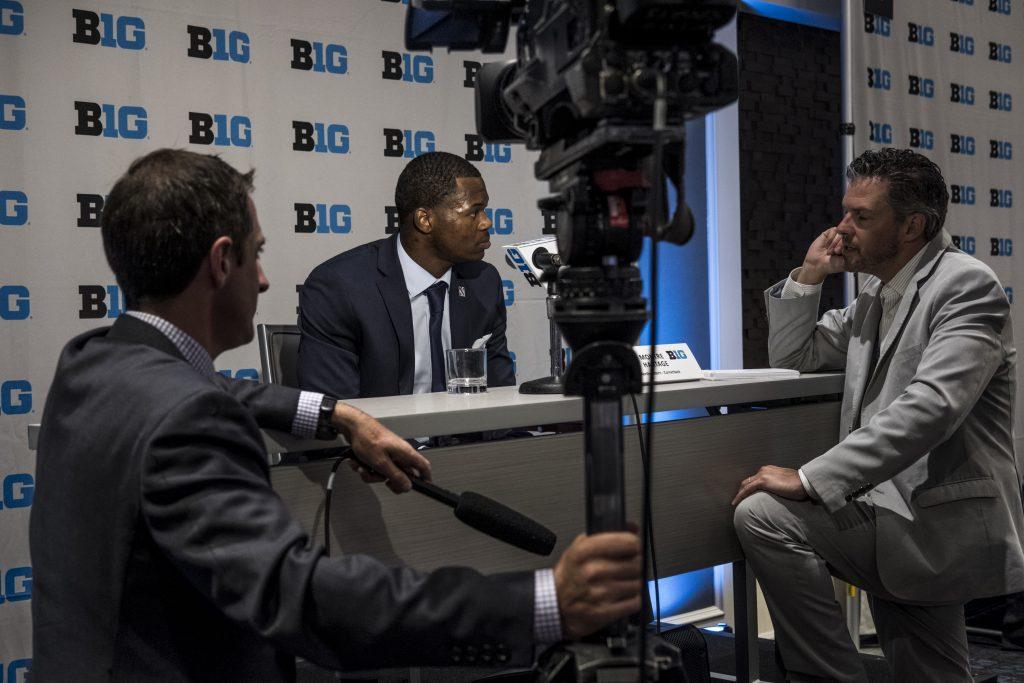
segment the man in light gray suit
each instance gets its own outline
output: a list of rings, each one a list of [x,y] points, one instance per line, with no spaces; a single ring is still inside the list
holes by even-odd
[[[1015,357],[1008,300],[996,276],[986,265],[948,245],[942,228],[949,199],[939,167],[910,150],[882,149],[863,153],[847,168],[848,188],[839,225],[824,231],[810,246],[802,266],[766,292],[771,365],[809,371],[846,369],[839,444],[796,470],[767,465],[742,482],[734,501],[736,530],[747,557],[764,590],[782,660],[791,681],[867,681],[833,593],[831,575],[865,589],[886,657],[897,681],[970,681],[962,604],[970,599],[1024,590],[1024,527],[1018,467],[1012,441]],[[868,274],[858,298],[846,308],[817,316],[820,284],[828,274],[846,271]]]

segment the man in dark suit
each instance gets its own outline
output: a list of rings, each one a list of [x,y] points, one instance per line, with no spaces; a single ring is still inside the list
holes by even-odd
[[[365,397],[445,391],[444,349],[470,347],[475,341],[486,338],[488,386],[515,385],[512,362],[506,344],[506,309],[498,270],[481,260],[490,244],[488,232],[492,224],[485,211],[489,196],[478,169],[460,157],[440,151],[418,156],[407,165],[398,179],[395,198],[401,222],[398,234],[360,246],[332,258],[314,269],[301,289],[299,324],[302,333],[299,350],[299,386],[345,398]]]
[[[269,286],[258,261],[264,240],[249,195],[252,181],[215,157],[162,149],[137,160],[111,191],[103,216],[103,247],[130,309],[111,326],[81,334],[64,348],[46,404],[39,440],[35,502],[30,525],[33,578],[33,681],[154,680],[293,680],[295,654],[333,668],[466,662],[474,649],[500,664],[528,664],[535,642],[584,635],[639,608],[640,558],[635,534],[579,536],[551,570],[487,577],[466,568],[445,568],[429,573],[387,567],[366,556],[327,557],[296,522],[271,488],[260,426],[289,431],[300,437],[332,437],[336,428],[348,438],[367,480],[380,472],[395,492],[408,490],[410,472],[429,477],[430,463],[370,416],[320,394],[223,378],[214,372],[212,358],[251,340],[257,296]]]

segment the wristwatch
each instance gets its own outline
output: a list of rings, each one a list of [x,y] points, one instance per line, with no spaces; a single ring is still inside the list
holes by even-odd
[[[337,400],[325,395],[323,398],[318,411],[318,417],[315,438],[322,440],[332,440],[337,437],[338,431],[332,424],[332,418]]]

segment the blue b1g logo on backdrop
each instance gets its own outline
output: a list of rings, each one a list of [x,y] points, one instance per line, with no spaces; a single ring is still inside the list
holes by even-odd
[[[259,374],[256,368],[240,368],[235,370],[227,369],[223,369],[216,371],[220,374],[228,378],[248,380],[255,381],[259,381]]]
[[[145,138],[148,132],[147,111],[140,106],[105,104],[82,101],[74,101],[77,118],[77,122],[74,129],[75,135],[98,136],[136,140]]]
[[[489,208],[485,208],[485,213],[492,224],[488,231],[492,235],[508,235],[513,233],[514,229],[514,217],[511,209],[505,208]]]
[[[142,50],[146,44],[145,23],[139,16],[117,16],[107,13],[98,13],[81,9],[73,9],[72,14],[75,22],[74,43],[112,47],[128,50]]]
[[[989,92],[989,109],[1008,112],[1012,111],[1012,97],[1010,93],[991,90]]]
[[[116,318],[126,310],[122,290],[116,285],[79,285],[78,289],[81,299],[81,307],[79,311],[79,319]]]
[[[507,308],[513,306],[515,302],[515,285],[513,281],[504,279],[501,281],[504,293],[504,304]]]
[[[973,37],[969,35],[961,34],[954,32],[950,32],[950,51],[961,54],[972,56],[975,51],[975,42]]]
[[[23,130],[26,125],[26,102],[21,96],[5,94],[0,93],[0,130]]]
[[[973,205],[976,203],[976,192],[974,187],[970,186],[950,184],[950,200],[952,204]]]
[[[0,415],[21,415],[30,413],[32,409],[32,387],[28,380],[20,379],[0,381]]]
[[[1013,196],[1012,191],[1008,189],[990,188],[990,202],[989,206],[992,208],[1002,208],[1009,209],[1013,207]]]
[[[989,60],[996,61],[1008,64],[1012,63],[1012,49],[1010,45],[993,42],[989,41],[989,52],[988,56]]]
[[[891,36],[891,19],[866,12],[864,14],[864,28],[866,33],[887,37]]]
[[[2,585],[3,593],[0,597],[0,603],[30,600],[32,595],[32,566],[6,568],[6,572],[0,567],[0,573],[4,574]]]
[[[250,39],[247,33],[235,30],[227,30],[223,28],[210,28],[189,24],[186,28],[189,38],[189,46],[187,50],[187,56],[192,58],[211,59],[218,61],[231,61],[248,64],[250,56]]]
[[[950,153],[968,156],[974,156],[976,149],[975,137],[956,133],[950,135]]]
[[[1012,256],[1013,250],[1013,243],[1011,238],[990,238],[990,256],[1003,256],[1005,257]]]
[[[76,223],[77,227],[93,228],[97,228],[101,227],[102,214],[106,199],[103,195],[84,193],[76,193],[76,201],[79,206],[79,216]]]
[[[400,217],[398,211],[397,206],[390,205],[384,207],[386,216],[385,233],[389,235],[399,232],[400,228]]]
[[[341,154],[348,154],[350,145],[349,140],[349,129],[347,125],[333,123],[293,121],[292,125],[294,134],[293,151]]]
[[[952,235],[953,245],[967,254],[973,255],[976,251],[976,238],[972,236]]]
[[[15,0],[0,0],[0,35],[19,35],[23,33],[24,29],[24,11],[21,3]]]
[[[926,46],[934,46],[935,40],[934,30],[931,26],[920,25],[912,22],[908,22],[908,42],[914,43]]]
[[[975,105],[975,91],[973,87],[965,84],[950,83],[950,102],[963,104],[971,106]]]
[[[915,75],[908,75],[909,81],[908,94],[928,98],[933,98],[935,88],[933,79],[928,78]]]
[[[5,683],[28,683],[31,674],[32,664],[32,659],[16,659],[10,661],[6,667],[6,678],[3,679]],[[0,660],[0,677],[4,676],[4,663]]]
[[[382,79],[387,80],[398,80],[410,83],[425,84],[434,83],[434,64],[431,55],[402,53],[390,51],[382,51],[383,66]]]
[[[189,139],[190,144],[244,147],[251,147],[251,122],[248,117],[239,115],[215,114],[210,114],[199,112],[188,112],[191,129]]]
[[[383,135],[385,140],[384,157],[395,157],[414,158],[422,154],[436,151],[436,137],[434,131],[424,130],[412,130],[384,128]]]
[[[892,144],[893,138],[893,128],[891,124],[879,122],[869,121],[869,137],[870,141],[880,144]]]
[[[24,226],[28,221],[28,200],[27,196],[24,192],[17,190],[0,190],[0,226],[15,227]]]
[[[1009,16],[1012,12],[1012,0],[989,0],[988,11]]]
[[[868,88],[884,90],[890,90],[892,82],[891,72],[885,69],[874,67],[867,67],[867,82]]]
[[[28,473],[12,473],[3,478],[0,502],[0,509],[19,509],[31,507],[34,497],[34,480],[32,475]]]
[[[31,315],[30,294],[28,288],[22,285],[2,285],[0,289],[0,320],[11,321],[28,319]]]
[[[316,41],[308,41],[300,39],[291,39],[292,55],[291,68],[296,70],[311,71],[318,73],[329,73],[339,75],[347,73],[348,56],[346,46],[338,44],[326,44]]]
[[[934,132],[926,129],[910,127],[909,130],[909,147],[930,150],[934,148]]]
[[[509,163],[512,158],[512,149],[510,144],[485,142],[481,136],[474,134],[465,134],[465,138],[467,151],[465,155],[465,159],[472,162],[501,163]]]
[[[1013,160],[1013,152],[1012,143],[1009,141],[990,139],[990,158],[994,159],[1009,160]]]
[[[346,234],[351,231],[351,210],[348,204],[306,203],[294,203],[294,209],[296,214],[295,233]]]

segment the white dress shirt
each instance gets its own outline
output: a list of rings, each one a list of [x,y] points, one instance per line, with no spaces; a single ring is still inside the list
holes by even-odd
[[[413,393],[430,393],[432,385],[432,368],[429,327],[430,309],[425,290],[437,282],[442,281],[446,283],[450,293],[452,272],[449,268],[440,278],[436,278],[411,258],[404,249],[400,239],[397,239],[397,252],[410,300],[413,330],[415,357],[413,384]],[[445,295],[442,325],[442,346],[444,350],[452,349],[449,312],[449,297]]]

